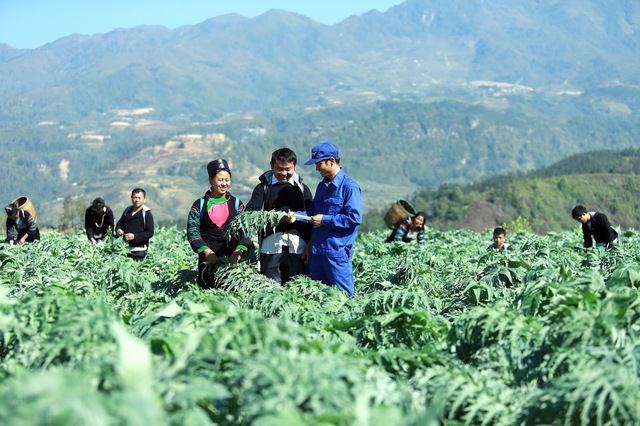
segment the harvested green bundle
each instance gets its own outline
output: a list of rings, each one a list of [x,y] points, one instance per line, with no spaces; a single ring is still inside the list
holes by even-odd
[[[256,234],[261,231],[265,231],[270,226],[275,228],[279,222],[283,217],[288,216],[286,212],[272,210],[270,211],[245,211],[238,214],[231,222],[227,232],[227,236],[229,239],[233,237],[239,238],[245,235]]]
[[[239,238],[245,235],[257,234],[261,231],[265,231],[269,227],[275,228],[283,217],[288,216],[293,216],[297,218],[310,220],[309,216],[300,215],[289,212],[271,210],[269,211],[244,211],[238,214],[232,221],[227,231],[227,238],[235,237]]]

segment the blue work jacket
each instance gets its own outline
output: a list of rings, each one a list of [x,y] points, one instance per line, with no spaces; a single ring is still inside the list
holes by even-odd
[[[361,187],[341,169],[331,182],[326,177],[318,184],[313,200],[305,215],[312,216],[319,214],[323,214],[322,226],[312,228],[311,247],[312,252],[321,252],[330,253],[336,251],[347,250],[347,254],[351,256],[353,246],[357,237],[358,227],[362,221],[362,200]]]

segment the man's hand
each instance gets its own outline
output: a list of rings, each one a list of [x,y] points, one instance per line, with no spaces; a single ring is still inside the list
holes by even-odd
[[[116,236],[121,237],[124,233],[122,229],[117,229],[116,234]]]
[[[320,227],[322,224],[323,215],[322,214],[318,214],[310,217],[310,223],[316,228]]]
[[[135,239],[135,235],[132,233],[128,233],[124,234],[124,240],[129,241],[133,241]]]
[[[310,248],[310,241],[305,247],[303,250],[301,257],[301,258],[305,264],[308,264],[309,260],[310,252],[309,246]]]

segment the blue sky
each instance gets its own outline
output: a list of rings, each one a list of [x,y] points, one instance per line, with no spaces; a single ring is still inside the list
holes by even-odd
[[[35,48],[71,34],[102,34],[118,28],[130,28],[140,25],[163,25],[171,29],[184,25],[196,24],[213,17],[228,13],[236,13],[252,18],[272,9],[280,9],[301,14],[324,24],[332,25],[352,15],[359,15],[374,9],[384,12],[396,5],[401,4],[404,0],[0,0],[0,44],[5,43],[15,48]]]

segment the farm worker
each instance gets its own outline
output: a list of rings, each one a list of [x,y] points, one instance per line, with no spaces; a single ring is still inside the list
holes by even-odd
[[[214,277],[215,266],[221,263],[221,257],[228,257],[231,264],[237,264],[248,250],[253,246],[249,237],[245,236],[239,239],[234,238],[228,239],[226,234],[231,222],[245,207],[241,200],[230,194],[231,178],[231,170],[226,159],[217,159],[210,162],[207,167],[210,189],[200,198],[194,201],[188,214],[187,223],[187,238],[193,251],[198,254],[198,284],[203,288],[217,287]]]
[[[413,218],[409,216],[398,223],[394,228],[391,234],[387,239],[386,242],[392,242],[396,241],[409,242],[415,241],[421,245],[425,243],[424,236],[424,224],[426,220],[426,216],[424,212],[417,212]]]
[[[39,229],[36,227],[35,222],[31,214],[26,210],[20,209],[16,204],[12,203],[5,206],[5,210],[7,214],[6,225],[7,240],[12,248],[17,236],[17,244],[21,245],[27,242],[32,242],[40,239]]]
[[[581,223],[584,241],[584,248],[592,247],[593,243],[592,238],[595,239],[596,247],[603,247],[612,249],[614,244],[618,243],[618,234],[610,224],[606,215],[597,211],[588,211],[583,205],[577,205],[572,210],[571,214],[573,219]]]
[[[499,250],[513,250],[513,246],[506,242],[506,230],[501,227],[495,227],[493,233],[493,243],[488,246],[488,249]]]
[[[87,238],[95,245],[97,241],[104,240],[109,237],[108,232],[108,228],[114,229],[114,215],[112,209],[108,206],[106,206],[103,198],[98,197],[93,200],[92,205],[85,210],[85,228]]]
[[[254,187],[251,198],[247,204],[246,211],[297,211],[306,210],[311,204],[313,197],[310,190],[301,177],[296,173],[297,157],[294,151],[288,148],[282,148],[273,152],[270,161],[271,170],[264,172],[259,178],[260,183]],[[283,219],[275,228],[269,227],[259,235],[259,242],[260,257],[259,268],[261,273],[281,284],[286,284],[296,275],[305,274],[307,267],[305,261],[308,254],[305,250],[311,235],[311,227],[309,223],[297,222],[291,223]]]
[[[150,209],[144,204],[146,200],[146,193],[144,189],[140,188],[134,188],[131,193],[131,197],[132,205],[128,206],[123,212],[121,217],[116,224],[116,238],[121,237],[129,243],[129,257],[135,260],[140,261],[146,257],[150,238],[154,236],[154,220]]]
[[[354,279],[352,267],[353,248],[362,219],[362,200],[360,187],[353,179],[347,176],[341,167],[338,149],[333,143],[323,142],[313,147],[311,159],[305,165],[314,164],[323,179],[317,186],[314,198],[309,208],[299,213],[310,217],[309,222],[313,225],[309,252],[309,274],[311,278],[344,290],[352,297],[354,293]],[[292,222],[297,219],[291,215],[288,220]]]

